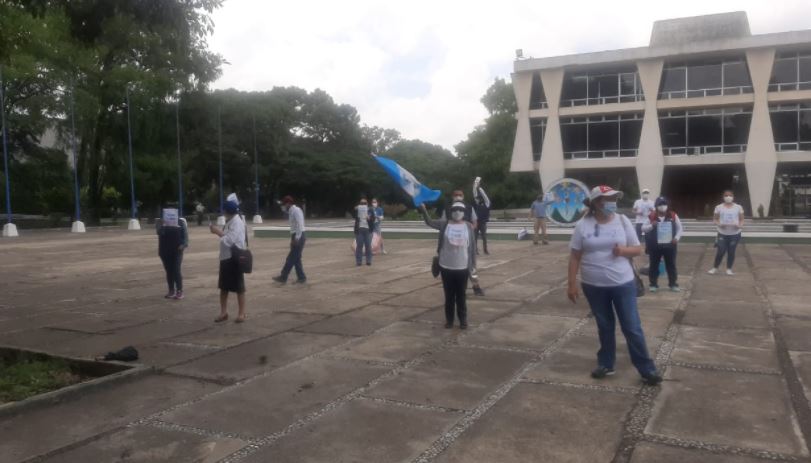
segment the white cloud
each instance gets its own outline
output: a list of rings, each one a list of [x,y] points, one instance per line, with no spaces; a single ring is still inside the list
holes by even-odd
[[[684,0],[677,2],[626,1],[612,2],[588,0],[557,2],[534,0],[474,1],[462,2],[415,0],[403,2],[303,0],[295,2],[252,0],[229,0],[213,15],[217,27],[209,45],[231,63],[213,87],[263,91],[276,86],[297,86],[310,90],[323,88],[339,103],[347,103],[357,107],[365,124],[397,129],[407,138],[418,138],[451,149],[487,116],[479,100],[495,77],[510,78],[515,48],[523,48],[525,56],[539,57],[646,45],[654,20],[740,10],[747,11],[754,34],[811,28],[811,16],[807,16],[807,0],[767,2],[760,0]]]

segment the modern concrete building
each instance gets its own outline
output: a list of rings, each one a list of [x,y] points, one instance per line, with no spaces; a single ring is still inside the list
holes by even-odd
[[[684,216],[703,216],[721,199],[722,189],[731,188],[748,213],[757,216],[761,204],[765,215],[808,215],[811,207],[811,30],[751,35],[746,12],[738,12],[654,22],[649,46],[545,58],[518,58],[514,64],[513,82],[518,106],[518,123],[510,171],[538,171],[544,187],[560,177],[574,177],[588,184],[611,183],[633,194],[645,186],[655,195],[666,194]]]

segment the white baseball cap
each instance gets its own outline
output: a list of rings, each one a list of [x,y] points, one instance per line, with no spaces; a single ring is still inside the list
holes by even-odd
[[[622,198],[623,194],[622,192],[615,190],[611,187],[606,185],[600,185],[595,187],[590,191],[589,198],[591,201],[599,197],[616,197],[617,199]]]
[[[650,190],[648,188],[644,188],[642,191],[642,193],[650,193]]]

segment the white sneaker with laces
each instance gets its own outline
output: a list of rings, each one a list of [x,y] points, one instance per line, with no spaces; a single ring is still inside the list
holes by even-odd
[[[715,274],[719,271],[718,270],[717,268],[712,268],[706,273],[713,275],[711,274]]]
[[[730,269],[727,269],[726,271],[726,275],[732,276],[733,274],[734,276],[734,272]]]

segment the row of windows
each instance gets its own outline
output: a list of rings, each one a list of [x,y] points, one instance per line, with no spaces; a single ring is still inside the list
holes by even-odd
[[[752,106],[715,108],[659,112],[659,124],[662,147],[665,155],[689,155],[719,153],[742,153],[746,151],[752,116]],[[621,114],[584,117],[561,118],[560,123],[564,159],[587,159],[611,157],[628,157],[637,155],[642,127],[643,113],[625,113]],[[811,103],[769,106],[776,150],[780,151],[811,150]],[[546,131],[546,118],[530,118],[530,132],[533,160],[540,161]]]
[[[752,93],[752,83],[745,57],[741,55],[730,59],[704,60],[666,63],[662,75],[658,99],[686,98]],[[607,70],[567,72],[564,78],[561,96],[561,106],[597,105],[611,103],[642,101],[644,97],[640,80],[635,66]],[[811,51],[782,53],[776,56],[769,84],[769,91],[803,90],[811,88]],[[532,78],[530,101],[530,109],[540,109],[548,106],[540,75],[537,71]]]

